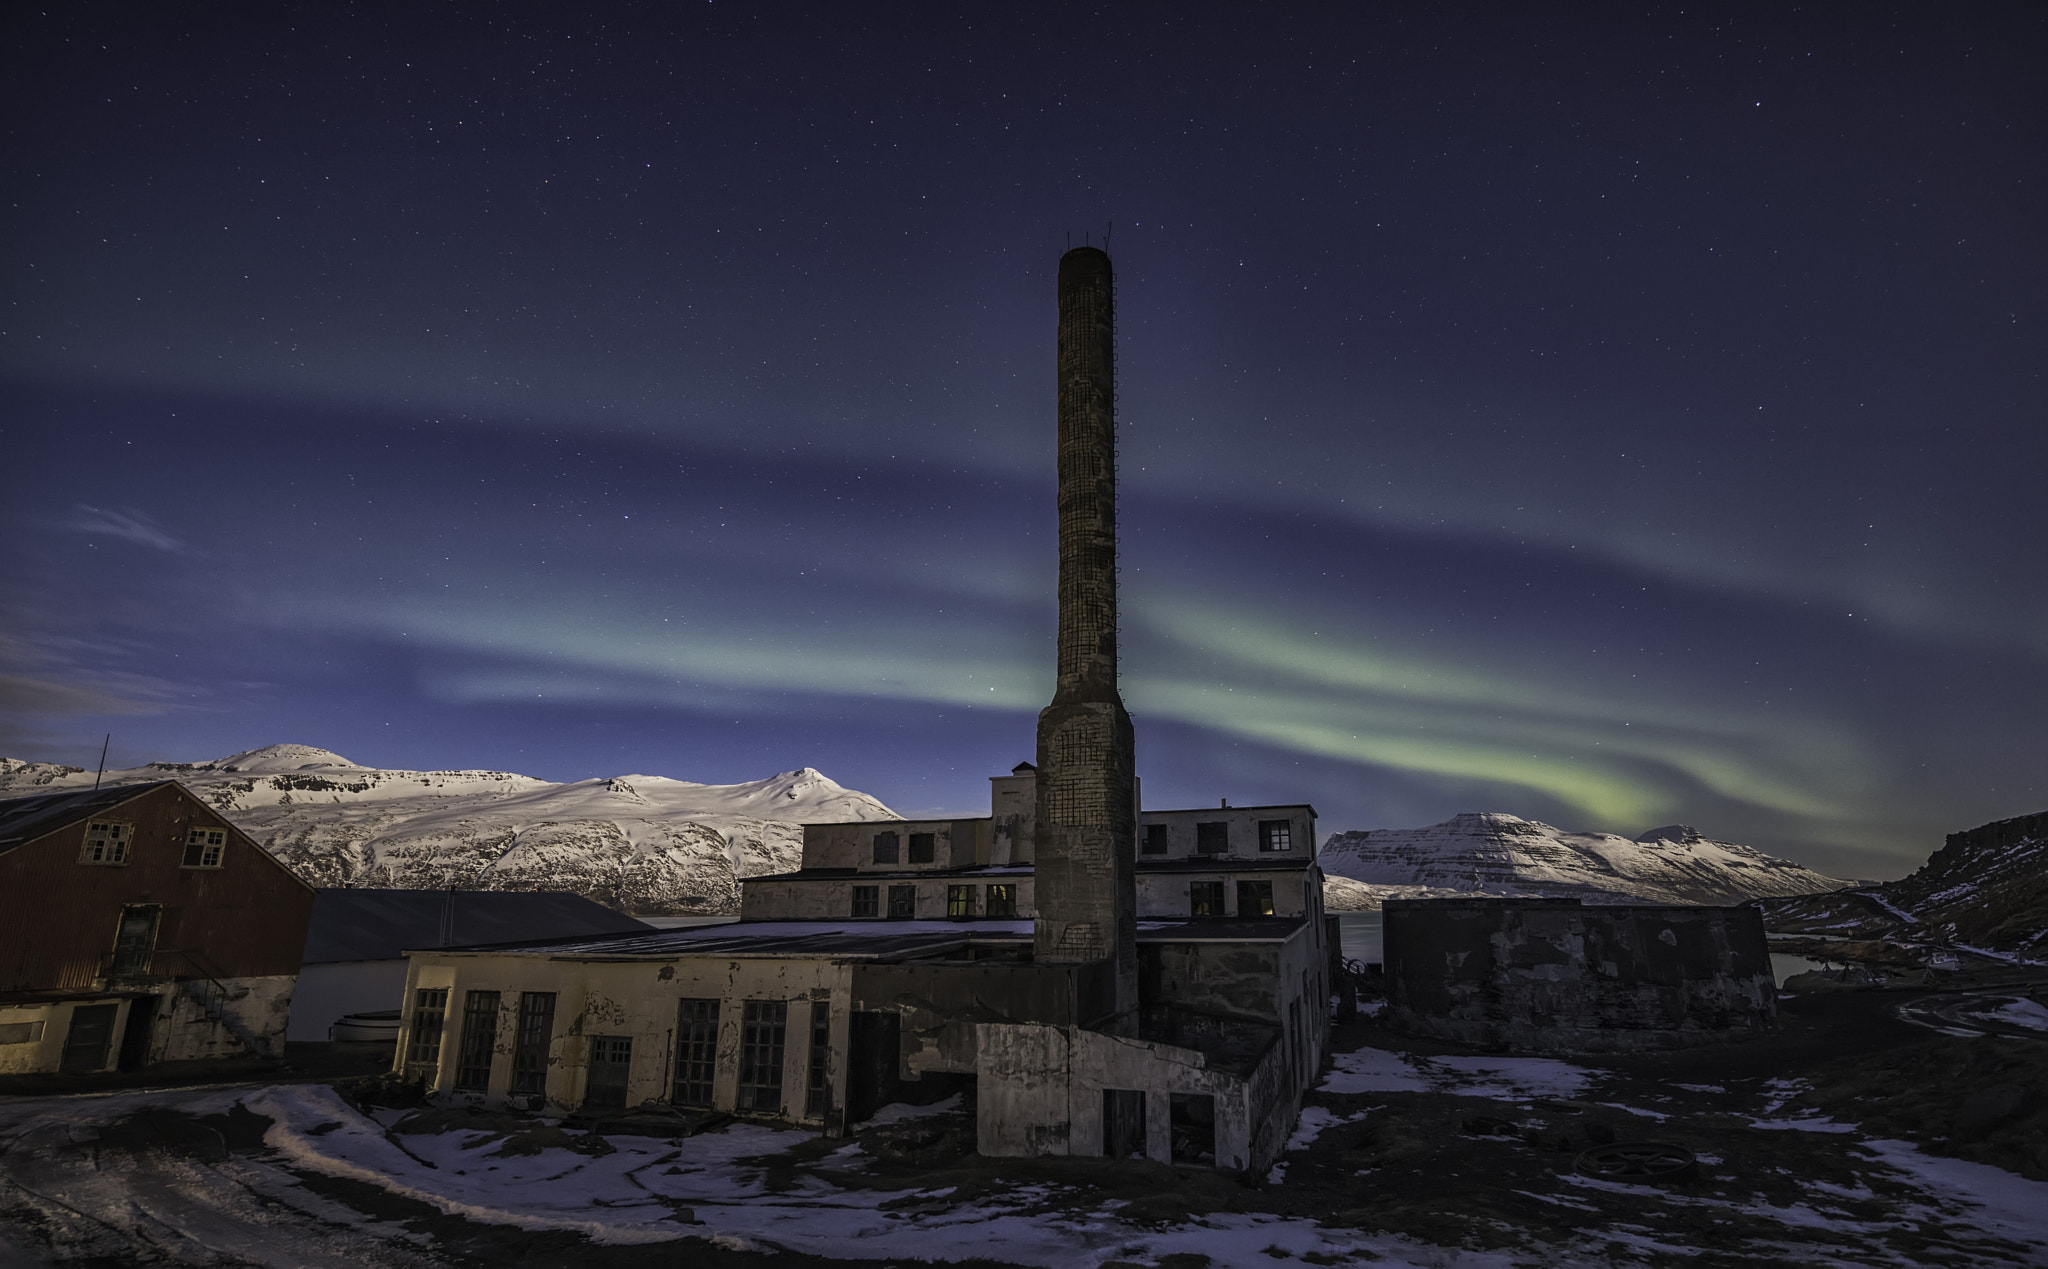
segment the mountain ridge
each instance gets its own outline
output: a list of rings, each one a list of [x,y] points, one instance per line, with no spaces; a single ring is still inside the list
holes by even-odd
[[[417,771],[363,766],[330,750],[280,743],[197,763],[155,762],[104,773],[103,786],[178,779],[314,886],[568,890],[635,915],[729,914],[738,911],[738,878],[792,869],[800,862],[802,823],[902,818],[884,804],[807,767],[740,784],[710,785],[640,774],[557,783],[509,772],[482,770]],[[0,758],[0,797],[90,787],[96,776],[84,768]]]

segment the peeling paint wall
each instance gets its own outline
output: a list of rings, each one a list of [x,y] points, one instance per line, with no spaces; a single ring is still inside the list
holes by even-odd
[[[1415,1033],[1531,1051],[1633,1051],[1708,1043],[1753,1034],[1775,1024],[1775,993],[1760,913],[1753,907],[1694,907],[1582,906],[1572,901],[1483,899],[1479,900],[1387,900],[1384,910],[1389,1015],[1396,1024]]]

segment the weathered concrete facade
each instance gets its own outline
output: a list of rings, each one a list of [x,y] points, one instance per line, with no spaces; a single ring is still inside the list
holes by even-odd
[[[1536,1052],[1629,1051],[1709,1043],[1752,1035],[1774,1024],[1776,995],[1760,913],[1753,907],[1658,907],[1583,905],[1571,900],[1503,899],[1388,900],[1383,907],[1389,1019],[1405,1030],[1468,1043]]]

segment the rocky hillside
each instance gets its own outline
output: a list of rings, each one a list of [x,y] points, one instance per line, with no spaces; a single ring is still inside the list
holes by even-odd
[[[1410,896],[1491,894],[1580,898],[1589,902],[1739,903],[1755,898],[1838,890],[1846,883],[1745,846],[1708,839],[1683,824],[1654,829],[1634,839],[1604,833],[1573,833],[1503,813],[1466,813],[1427,828],[1355,831],[1335,835],[1324,844],[1319,860],[1326,874],[1364,883],[1364,892],[1343,889],[1347,899],[1371,904],[1393,895]]]
[[[2048,954],[2048,811],[1991,823],[1951,835],[1921,868],[1908,877],[1838,895],[1767,904],[1765,913],[1773,931],[1977,948],[2038,958]]]
[[[882,803],[807,768],[740,785],[706,785],[641,774],[560,784],[499,771],[408,771],[364,767],[330,751],[299,745],[272,745],[204,763],[155,763],[105,774],[108,785],[177,778],[309,881],[320,886],[568,890],[635,915],[736,913],[739,877],[793,869],[800,862],[802,823],[900,818]],[[0,758],[0,797],[92,785],[91,770]]]

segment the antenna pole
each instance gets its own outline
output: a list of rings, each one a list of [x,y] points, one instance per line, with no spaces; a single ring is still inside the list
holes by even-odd
[[[98,791],[104,774],[106,757],[110,743],[111,736],[109,732],[103,742],[103,749],[95,779],[94,792]]]

